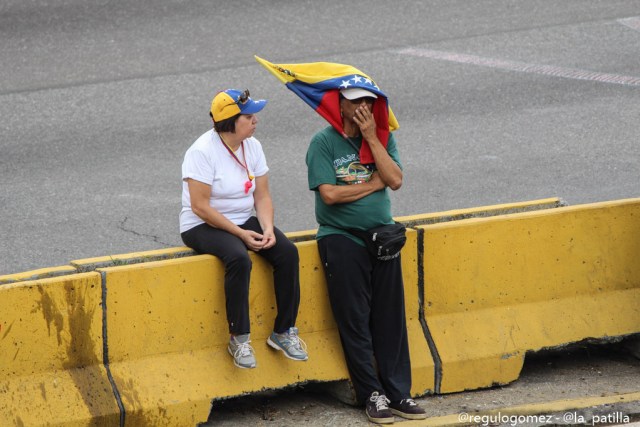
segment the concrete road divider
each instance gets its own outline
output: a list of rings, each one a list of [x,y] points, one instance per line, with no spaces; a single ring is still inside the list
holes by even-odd
[[[434,393],[435,366],[425,334],[422,306],[423,300],[422,272],[418,268],[421,255],[419,251],[419,234],[416,230],[407,229],[407,241],[401,253],[405,296],[405,307],[410,356],[411,360],[412,384],[412,396],[419,396]]]
[[[72,274],[77,272],[75,267],[68,265],[64,265],[66,266],[51,267],[13,274],[0,276],[0,285],[4,285],[4,284],[35,280],[61,276]]]
[[[301,258],[302,302],[297,325],[309,348],[310,358],[307,362],[291,361],[267,346],[266,339],[271,332],[276,313],[271,269],[262,259],[252,254],[253,267],[250,291],[251,321],[251,337],[257,360],[257,369],[237,369],[226,349],[229,337],[225,311],[222,263],[214,257],[206,255],[134,265],[101,269],[107,289],[106,298],[110,368],[120,393],[127,426],[159,426],[192,425],[206,421],[213,400],[311,381],[325,381],[348,378],[339,342],[328,304],[324,285],[320,280],[320,266],[314,241],[299,244]]]
[[[547,198],[537,200],[468,208],[432,213],[426,213],[413,215],[394,217],[396,221],[401,222],[408,227],[412,227],[429,224],[454,221],[465,219],[487,217],[540,210],[557,208],[567,204],[559,198]],[[293,242],[305,241],[314,239],[316,234],[316,229],[285,233],[287,236]]]
[[[452,210],[448,211],[396,217],[395,220],[404,224],[408,227],[456,221],[473,218],[484,218],[517,213],[537,211],[553,209],[567,205],[561,198],[547,198],[536,200],[469,208]]]
[[[276,313],[271,267],[251,252],[253,267],[250,294],[252,341],[258,362],[257,369],[236,369],[227,350],[228,336],[223,285],[224,266],[215,256],[197,255],[185,247],[72,261],[70,265],[0,277],[0,346],[0,425],[83,425],[158,426],[194,425],[206,421],[213,400],[311,382],[335,382],[349,378],[330,307],[313,230],[288,234],[300,252],[301,302],[297,325],[311,355],[307,362],[293,362],[266,345]],[[410,226],[402,257],[414,396],[460,391],[507,383],[518,378],[526,352],[592,338],[610,337],[640,332],[640,264],[635,259],[640,250],[640,199],[567,207],[557,198],[544,200],[395,218]]]
[[[348,378],[338,335],[329,306],[322,268],[314,241],[297,243],[301,260],[301,304],[297,323],[301,336],[308,346],[310,357],[307,362],[290,361],[266,345],[276,314],[271,267],[259,257],[251,254],[253,265],[250,293],[252,344],[256,352],[257,368],[248,370],[236,369],[226,348],[229,340],[224,304],[223,265],[217,258],[206,255],[134,265],[99,269],[105,280],[110,368],[121,398],[127,426],[194,425],[207,419],[212,400],[225,398],[312,381],[334,381]],[[417,231],[410,231],[410,243],[403,254],[407,281],[408,325],[415,375],[414,388],[415,394],[424,394],[432,388],[434,368],[418,317],[416,250]]]
[[[103,360],[103,330],[101,302],[102,296],[101,281],[99,273],[87,273],[39,280],[14,283],[0,286],[0,426],[38,426],[43,425],[86,426],[114,426],[120,423],[120,412]]]
[[[174,247],[148,251],[114,255],[104,256],[71,261],[69,264],[79,272],[93,271],[99,268],[126,265],[139,264],[147,262],[162,260],[179,258],[188,256],[197,255],[194,251],[187,247]]]
[[[424,231],[424,277],[426,322],[437,351],[434,355],[438,366],[436,392],[447,393],[507,383],[517,379],[527,351],[558,346],[588,338],[604,338],[640,332],[640,263],[637,259],[640,249],[640,199],[630,199],[485,218],[473,219],[418,227]]]

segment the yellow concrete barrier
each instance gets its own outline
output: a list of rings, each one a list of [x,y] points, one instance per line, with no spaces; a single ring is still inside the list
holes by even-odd
[[[72,261],[69,266],[0,277],[0,304],[0,425],[95,425],[154,426],[195,425],[206,420],[213,400],[313,381],[347,380],[348,376],[329,303],[321,264],[314,239],[315,230],[287,234],[296,242],[301,258],[301,303],[297,325],[309,348],[310,360],[294,363],[266,346],[276,312],[270,265],[254,254],[250,295],[252,340],[259,366],[252,370],[237,370],[227,352],[228,332],[224,305],[223,266],[216,257],[195,254],[185,247]],[[640,264],[634,259],[640,251],[640,199],[567,207],[557,198],[544,200],[395,218],[411,226],[402,256],[414,396],[479,388],[516,380],[527,351],[571,343],[581,339],[624,335],[640,331]]]
[[[312,381],[346,380],[348,376],[337,332],[330,309],[316,241],[297,242],[301,260],[301,305],[297,325],[309,349],[310,361],[292,362],[266,346],[276,313],[270,266],[254,254],[250,299],[253,343],[258,360],[258,369],[240,370],[234,367],[227,351],[228,332],[224,305],[223,266],[219,260],[207,255],[182,257],[161,261],[134,263],[136,259],[149,260],[145,253],[74,261],[74,268],[97,270],[36,282],[23,282],[0,287],[3,313],[9,318],[22,318],[21,328],[5,321],[0,328],[5,382],[0,395],[1,425],[41,425],[53,420],[59,425],[118,425],[120,418],[125,426],[195,425],[206,420],[213,400]],[[414,377],[412,393],[417,396],[433,391],[434,367],[420,321],[419,272],[417,268],[417,232],[409,229],[407,244],[403,251],[407,321]],[[22,363],[7,349],[16,346],[30,356]],[[32,331],[39,324],[43,339]],[[29,319],[21,312],[31,307]],[[35,389],[42,401],[32,398]],[[113,390],[107,376],[112,375]],[[104,268],[100,265],[117,265]]]
[[[73,266],[59,266],[57,267],[50,267],[18,273],[0,276],[0,285],[1,285],[23,281],[28,281],[42,279],[67,275],[76,273],[77,271]]]
[[[566,203],[559,198],[548,198],[536,200],[470,208],[458,209],[447,211],[395,217],[395,220],[404,224],[408,227],[446,222],[456,221],[473,218],[482,218],[526,212],[554,209],[559,207],[566,206]]]
[[[479,207],[466,208],[434,213],[427,213],[404,216],[398,216],[394,218],[397,222],[401,222],[408,227],[444,222],[454,221],[471,218],[488,217],[507,214],[557,208],[567,204],[559,198],[555,197],[528,201]],[[293,242],[307,241],[314,239],[316,234],[316,229],[284,233]]]
[[[301,303],[297,325],[308,346],[310,358],[307,362],[293,362],[267,347],[266,340],[271,331],[276,314],[271,268],[260,258],[251,253],[254,266],[250,290],[252,341],[258,362],[257,369],[241,370],[235,368],[227,351],[228,333],[224,304],[223,267],[219,259],[206,255],[127,266],[99,269],[105,280],[110,369],[122,400],[127,425],[194,425],[207,419],[212,400],[313,381],[345,380],[348,376],[337,332],[330,309],[322,270],[315,241],[297,243],[301,258]],[[405,273],[409,336],[414,375],[413,394],[424,394],[433,389],[434,367],[419,319],[417,255],[417,231],[408,231],[409,242],[403,254]]]
[[[569,207],[481,219],[474,219],[423,226],[424,238],[424,274],[426,322],[436,348],[435,358],[438,366],[436,392],[443,393],[474,389],[517,380],[526,351],[557,346],[585,339],[616,336],[640,332],[640,263],[637,259],[640,249],[640,198]]]
[[[328,306],[324,285],[319,281],[321,269],[314,242],[299,244],[301,257],[302,303],[298,321],[301,335],[307,344],[311,355],[308,362],[290,361],[266,346],[266,340],[271,331],[276,313],[271,271],[267,264],[252,254],[253,268],[250,293],[252,340],[258,362],[257,368],[250,370],[236,369],[227,351],[228,333],[224,304],[223,267],[218,259],[206,255],[134,265],[101,269],[105,277],[110,368],[122,398],[127,426],[194,425],[207,419],[212,400],[251,393],[259,390],[283,387],[312,380],[324,381],[347,378],[339,342]]]
[[[407,241],[401,253],[402,261],[407,329],[411,362],[412,382],[411,392],[413,396],[420,396],[434,392],[435,376],[435,365],[426,336],[422,306],[424,299],[422,277],[422,271],[418,270],[421,253],[418,252],[420,235],[416,230],[407,229]]]
[[[147,262],[162,260],[179,258],[187,256],[191,256],[196,254],[193,250],[187,247],[175,247],[149,251],[121,254],[74,260],[69,264],[79,272],[93,271],[99,268],[126,265],[137,264]]]
[[[99,273],[86,273],[4,285],[0,286],[0,426],[37,426],[54,425],[77,426],[110,426],[119,425],[120,413],[103,361],[101,293],[101,282]]]

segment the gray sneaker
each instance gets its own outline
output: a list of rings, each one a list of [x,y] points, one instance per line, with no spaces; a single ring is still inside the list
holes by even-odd
[[[306,345],[298,335],[298,328],[292,327],[283,333],[277,334],[274,332],[270,335],[267,341],[268,345],[277,350],[281,350],[287,358],[299,361],[305,361],[309,358],[306,349]]]
[[[243,334],[245,335],[231,336],[228,348],[229,353],[233,356],[235,366],[242,368],[256,368],[256,361],[253,348],[250,344],[249,334]]]

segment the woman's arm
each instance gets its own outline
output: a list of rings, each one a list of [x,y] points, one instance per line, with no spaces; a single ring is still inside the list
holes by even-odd
[[[255,178],[254,204],[257,218],[263,231],[263,237],[262,241],[263,245],[262,249],[267,249],[275,245],[276,241],[274,230],[274,212],[273,205],[269,189],[268,176],[267,174]]]

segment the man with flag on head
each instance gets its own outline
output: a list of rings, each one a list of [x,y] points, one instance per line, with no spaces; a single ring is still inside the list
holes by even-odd
[[[319,226],[317,236],[319,252],[324,268],[330,301],[339,332],[350,376],[359,402],[364,402],[369,420],[376,423],[394,423],[394,415],[410,419],[425,419],[427,414],[411,397],[411,371],[405,315],[403,282],[400,257],[382,261],[371,255],[361,239],[352,234],[349,229],[366,230],[393,222],[388,189],[397,190],[402,186],[403,175],[396,142],[391,130],[397,128],[397,123],[388,106],[387,97],[367,75],[350,66],[340,64],[320,63],[275,65],[258,58],[259,62],[326,119],[331,125],[321,130],[312,137],[306,156],[309,188],[315,192],[315,213]]]

